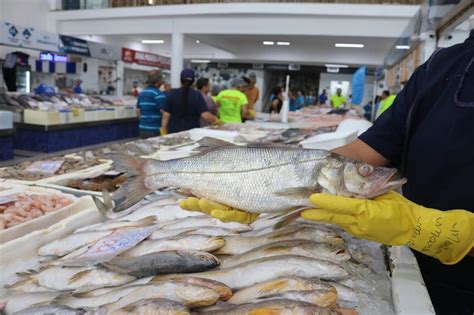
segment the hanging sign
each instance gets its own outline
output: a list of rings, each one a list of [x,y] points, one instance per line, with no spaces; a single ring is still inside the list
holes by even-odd
[[[59,35],[61,43],[60,46],[60,51],[66,53],[81,55],[86,56],[90,56],[89,46],[87,41],[82,39],[64,35]]]
[[[121,60],[121,48],[117,46],[113,46],[101,43],[93,42],[88,42],[89,44],[89,48],[91,56],[91,57],[100,59],[111,60]]]
[[[162,56],[155,54],[144,52],[134,50],[126,48],[122,48],[122,61],[130,63],[135,63],[148,66],[157,67],[170,70],[171,59],[168,57]]]
[[[41,31],[34,28],[6,22],[1,22],[0,29],[0,44],[36,49],[41,50],[58,51],[59,45],[59,37],[57,34]]]

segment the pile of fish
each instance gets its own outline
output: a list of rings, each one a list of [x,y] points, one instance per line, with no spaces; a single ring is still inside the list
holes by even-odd
[[[74,201],[62,195],[50,194],[13,193],[15,194],[4,195],[0,197],[0,230],[2,230],[15,226],[42,216],[48,213],[56,211],[69,205]]]
[[[150,202],[150,198],[137,207],[118,214],[112,213],[115,217],[104,222],[80,228],[71,234],[39,247],[36,267],[25,270],[9,281],[0,300],[6,314],[182,314],[296,314],[393,314],[391,304],[385,301],[390,295],[388,277],[384,269],[381,248],[365,241],[354,240],[333,227],[296,220],[282,229],[274,230],[275,215],[265,215],[250,225],[232,222],[226,223],[200,213],[181,210],[174,198],[161,199]]]
[[[48,162],[57,161],[61,161],[62,164],[58,170],[53,173],[35,172],[31,172],[27,170],[31,165],[38,161],[29,161],[18,164],[0,169],[0,178],[6,179],[29,180],[29,181],[42,179],[57,175],[69,173],[81,170],[98,165],[103,164],[103,161],[96,158],[88,158],[70,157],[64,156],[66,157],[56,157],[47,159]]]

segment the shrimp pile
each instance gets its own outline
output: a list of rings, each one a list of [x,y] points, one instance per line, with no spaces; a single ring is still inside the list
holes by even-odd
[[[0,205],[0,230],[6,229],[15,226],[33,219],[58,210],[72,203],[72,201],[65,197],[53,194],[16,194],[9,196],[13,201],[1,204]]]

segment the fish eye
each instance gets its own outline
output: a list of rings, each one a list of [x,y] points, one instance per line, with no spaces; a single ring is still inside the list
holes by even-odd
[[[363,164],[361,165],[360,165],[358,170],[360,175],[364,177],[370,176],[373,172],[374,170],[373,166],[372,166],[368,164]]]

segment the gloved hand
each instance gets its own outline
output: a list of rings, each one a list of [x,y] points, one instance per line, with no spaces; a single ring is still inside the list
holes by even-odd
[[[167,128],[162,128],[164,127],[160,128],[160,135],[163,136],[167,135],[168,133]]]
[[[247,117],[248,115],[248,119],[254,119],[256,115],[256,114],[255,110],[248,110]]]
[[[199,211],[210,215],[224,222],[236,222],[244,224],[250,224],[258,218],[258,214],[248,213],[248,212],[232,208],[209,200],[204,198],[200,199],[194,197],[190,197],[186,199],[181,201],[179,204],[182,209],[192,211]]]
[[[443,211],[424,207],[411,202],[396,192],[390,192],[370,200],[350,198],[323,194],[313,194],[309,199],[318,209],[305,210],[300,214],[305,219],[325,222],[339,225],[349,233],[360,238],[376,241],[388,245],[406,245],[424,254],[438,259],[445,264],[455,264],[471,251],[474,245],[474,214],[465,210],[455,210]]]
[[[218,119],[215,121],[214,121],[212,125],[215,126],[220,126],[225,124],[222,120]]]

